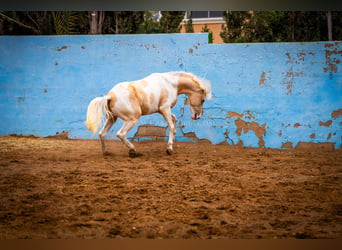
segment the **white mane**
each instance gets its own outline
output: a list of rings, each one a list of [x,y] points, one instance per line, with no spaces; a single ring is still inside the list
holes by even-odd
[[[177,71],[173,73],[181,74],[180,73],[191,75],[201,86],[205,91],[206,95],[206,99],[211,99],[212,95],[211,86],[211,82],[208,80],[204,78],[202,78],[190,72],[181,71]]]
[[[194,76],[195,80],[199,82],[201,86],[205,91],[206,95],[206,99],[210,100],[212,96],[211,87],[211,82],[208,80],[204,78],[199,77],[193,74],[192,75]]]

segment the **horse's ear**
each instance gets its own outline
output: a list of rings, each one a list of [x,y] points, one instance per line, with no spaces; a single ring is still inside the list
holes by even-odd
[[[190,103],[189,98],[187,96],[186,99],[184,101],[184,105],[189,105]]]

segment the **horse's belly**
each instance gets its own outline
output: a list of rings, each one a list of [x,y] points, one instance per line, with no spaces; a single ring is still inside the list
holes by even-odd
[[[142,105],[141,110],[142,115],[147,115],[155,113],[159,111],[159,108],[157,106],[153,105]]]

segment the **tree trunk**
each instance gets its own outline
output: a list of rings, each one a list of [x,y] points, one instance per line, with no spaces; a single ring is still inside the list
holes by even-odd
[[[97,20],[96,15],[97,17],[96,11],[91,11],[93,12],[89,12],[89,16],[90,30],[90,34],[97,34],[97,22],[96,18]]]
[[[332,18],[331,11],[327,11],[326,14],[327,18],[328,34],[328,40],[331,41],[333,40],[332,35]]]
[[[115,34],[119,34],[119,16],[120,12],[116,11],[115,13],[114,11],[115,21]]]
[[[90,30],[90,34],[101,34],[102,32],[102,30],[105,14],[103,11],[91,11],[90,13],[89,11],[89,16]]]
[[[291,17],[291,42],[295,42],[295,13],[293,10],[290,15]]]
[[[0,19],[0,35],[2,35],[6,32],[4,32],[4,28],[3,21],[4,23],[3,19]]]
[[[105,12],[103,11],[99,11],[98,27],[98,34],[102,34],[102,30],[105,16]]]
[[[17,24],[22,27],[24,27],[31,30],[37,34],[41,33],[40,32],[40,30],[36,29],[36,28],[25,24],[19,21],[9,17],[5,15],[0,12],[0,16],[1,16],[7,20],[7,21],[16,23]]]

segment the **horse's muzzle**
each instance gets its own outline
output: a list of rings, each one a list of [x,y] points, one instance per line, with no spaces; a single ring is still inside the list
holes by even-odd
[[[194,120],[196,120],[200,119],[200,115],[196,113],[195,113],[190,117]]]

